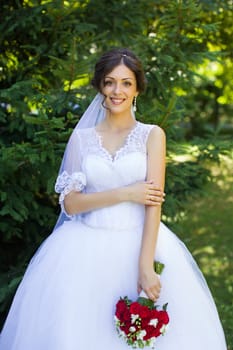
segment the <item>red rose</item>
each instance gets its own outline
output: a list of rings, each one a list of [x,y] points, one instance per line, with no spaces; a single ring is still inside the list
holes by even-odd
[[[164,324],[168,324],[169,322],[169,317],[167,312],[163,310],[159,311],[158,310],[158,315],[159,321],[163,323]]]
[[[124,324],[120,326],[120,328],[125,334],[129,334],[129,327],[130,329],[129,325],[125,324]]]
[[[124,300],[122,299],[121,299],[117,302],[116,307],[117,311],[121,312],[125,310],[127,307],[127,306]]]
[[[150,317],[151,321],[153,319],[158,319],[159,317],[159,311],[155,309],[153,309],[154,310],[151,310]]]
[[[149,318],[150,316],[150,312],[151,310],[146,306],[140,305],[140,307],[139,314],[141,318]]]
[[[140,310],[140,306],[142,306],[137,302],[132,302],[129,309],[131,314],[139,314]]]
[[[153,337],[158,337],[160,334],[159,330],[158,330],[153,326],[148,325],[145,329],[146,331],[146,335],[142,338],[145,340],[151,339]]]
[[[121,320],[125,311],[127,310],[127,305],[124,300],[122,300],[122,299],[118,301],[116,305],[116,310],[115,315],[116,313],[117,318]]]
[[[131,322],[131,315],[129,310],[127,308],[122,314],[122,319],[126,322],[132,323]]]

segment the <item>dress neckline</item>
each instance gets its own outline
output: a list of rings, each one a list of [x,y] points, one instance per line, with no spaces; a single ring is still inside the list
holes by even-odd
[[[110,152],[107,148],[103,146],[103,139],[102,137],[96,129],[96,127],[93,128],[95,135],[98,141],[98,144],[103,153],[105,153],[105,154],[109,160],[110,159],[113,162],[117,159],[120,153],[123,152],[128,145],[131,138],[137,129],[139,125],[139,123],[137,120],[134,126],[133,126],[126,136],[123,143],[122,144],[114,153],[114,154]]]

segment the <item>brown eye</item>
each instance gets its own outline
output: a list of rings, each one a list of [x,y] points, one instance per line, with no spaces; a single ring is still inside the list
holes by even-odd
[[[128,87],[132,85],[133,84],[129,81],[125,81],[124,84],[127,88]]]
[[[104,86],[111,86],[112,85],[112,81],[110,80],[105,80],[104,82]]]

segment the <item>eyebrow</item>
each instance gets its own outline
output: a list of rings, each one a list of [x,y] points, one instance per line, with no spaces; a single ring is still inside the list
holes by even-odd
[[[120,79],[123,80],[136,80],[133,78],[128,77],[126,78]],[[108,78],[115,80],[115,78],[110,76],[105,76],[105,79]]]

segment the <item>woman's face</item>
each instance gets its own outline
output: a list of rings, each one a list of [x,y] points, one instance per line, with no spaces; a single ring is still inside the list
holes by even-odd
[[[128,67],[123,64],[120,64],[114,68],[111,72],[106,75],[103,81],[102,93],[106,96],[105,103],[106,107],[110,109],[112,114],[116,114],[128,112],[131,113],[131,108],[134,97],[138,95],[137,89],[137,85],[135,75]]]

